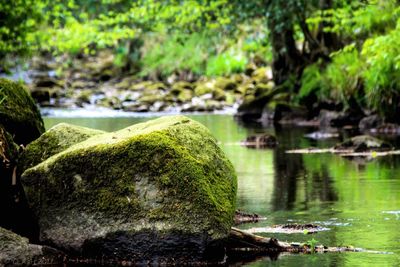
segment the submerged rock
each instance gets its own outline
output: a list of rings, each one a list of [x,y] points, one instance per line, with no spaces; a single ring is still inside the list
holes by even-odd
[[[360,121],[358,126],[361,131],[369,131],[367,130],[375,129],[383,124],[383,120],[380,116],[376,115],[372,115],[364,118]]]
[[[277,145],[277,141],[275,136],[268,134],[259,134],[257,135],[253,135],[248,137],[243,141],[240,143],[244,146],[252,148],[272,148],[276,146]]]
[[[216,141],[204,126],[183,116],[162,118],[135,125],[116,132],[97,135],[72,146],[24,172],[22,178],[29,201],[39,220],[40,232],[40,240],[73,254],[88,258],[117,259],[134,259],[169,258],[191,260],[203,259],[207,253],[207,249],[226,237],[232,224],[235,210],[236,185],[236,176],[231,164],[218,146]]]
[[[2,78],[0,78],[0,122],[13,137],[16,143],[25,145],[37,138],[44,132],[44,125],[39,111],[32,98],[26,90],[21,84]]]
[[[341,143],[336,145],[334,148],[336,150],[350,150],[354,152],[378,151],[388,151],[393,149],[392,145],[387,143],[383,141],[368,135],[359,135],[361,136],[356,136],[349,139]]]
[[[20,236],[12,232],[2,228],[0,228],[0,266],[28,266],[46,264],[60,264],[63,262],[64,254],[52,248],[45,246],[29,244],[28,239]]]
[[[337,132],[320,131],[316,131],[316,132],[309,133],[304,135],[306,137],[315,140],[323,140],[332,138],[336,138],[339,137],[339,133]]]
[[[264,217],[260,216],[260,215],[255,213],[251,213],[245,212],[241,210],[236,210],[235,213],[235,220],[234,220],[236,225],[246,223],[254,223],[267,219]]]

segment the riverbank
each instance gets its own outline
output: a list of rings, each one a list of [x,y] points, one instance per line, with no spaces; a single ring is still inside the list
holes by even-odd
[[[27,84],[35,101],[42,107],[63,108],[73,109],[78,108],[92,109],[99,108],[106,108],[131,112],[164,112],[169,113],[192,112],[231,112],[237,109],[241,103],[273,88],[271,68],[249,68],[245,73],[213,78],[203,77],[195,77],[189,74],[184,77],[173,75],[163,79],[159,77],[143,77],[138,74],[123,70],[114,64],[115,56],[109,51],[105,50],[94,56],[69,57],[34,57],[28,64],[25,72],[19,70],[21,76]],[[19,76],[14,74],[14,78]]]
[[[24,69],[17,67],[10,77],[24,80],[27,84],[32,96],[41,108],[44,115],[64,116],[62,110],[68,110],[76,116],[102,116],[137,116],[141,113],[148,115],[160,113],[159,115],[208,113],[223,114],[233,114],[239,120],[245,123],[268,125],[274,124],[304,126],[317,126],[326,132],[336,131],[335,128],[353,128],[369,134],[379,134],[400,135],[400,124],[388,120],[371,111],[358,108],[346,108],[343,103],[316,101],[303,106],[296,101],[297,94],[293,90],[291,81],[275,87],[270,67],[260,67],[250,66],[243,72],[224,77],[214,77],[196,76],[188,72],[184,75],[173,74],[168,77],[159,77],[155,74],[146,77],[136,73],[127,71],[115,65],[115,56],[110,50],[104,50],[95,55],[84,55],[72,57],[65,56],[53,57],[49,56],[33,57]]]

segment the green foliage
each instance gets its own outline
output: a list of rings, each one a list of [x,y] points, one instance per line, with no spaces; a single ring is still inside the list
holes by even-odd
[[[313,237],[312,239],[307,241],[305,244],[309,247],[310,247],[312,253],[313,252],[314,252],[316,248],[316,244],[317,245],[319,241],[314,239]]]
[[[143,66],[142,75],[148,75],[155,72],[160,73],[165,76],[173,73],[176,71],[190,71],[196,74],[200,74],[204,72],[205,64],[208,54],[211,53],[215,46],[216,39],[204,32],[200,33],[186,34],[176,32],[169,35],[156,34],[148,35],[145,41],[142,62]]]
[[[339,51],[331,55],[332,59],[331,63],[324,68],[320,62],[310,65],[304,71],[301,80],[301,87],[298,95],[298,99],[301,100],[313,94],[317,97],[319,101],[323,101],[332,100],[338,103],[342,103],[347,107],[349,106],[348,99],[354,99],[359,102],[363,102],[363,93],[360,89],[360,85],[362,84],[363,62],[353,44]]]
[[[370,35],[383,32],[389,28],[395,27],[396,22],[400,15],[400,10],[395,0],[387,0],[383,1],[375,0],[364,1],[342,1],[338,1],[335,8],[316,12],[307,18],[307,23],[311,28],[316,29],[321,23],[325,23],[325,31],[333,32],[341,35],[342,39],[349,39],[354,40],[358,38],[365,38]]]
[[[363,94],[359,92],[363,67],[363,61],[360,59],[358,51],[354,47],[354,45],[350,45],[341,50],[333,55],[332,62],[327,67],[325,71],[325,78],[328,85],[330,89],[330,97],[335,100],[342,103],[346,106],[348,106],[348,100],[351,98],[358,100],[360,103],[362,100]]]
[[[233,50],[235,49],[231,49],[223,53],[215,56],[209,59],[207,63],[206,74],[209,76],[218,76],[227,75],[233,73],[243,72],[247,63],[248,63],[247,59],[242,52]]]
[[[164,33],[150,33],[143,36],[144,44],[143,44],[141,61],[143,68],[141,75],[148,75],[154,73],[159,73],[163,76],[169,75],[175,72],[185,71],[189,71],[197,75],[205,74],[209,76],[226,75],[239,72],[244,71],[246,64],[250,61],[260,62],[264,63],[271,58],[271,53],[265,28],[259,28],[258,22],[253,25],[242,25],[234,32],[225,32],[215,33],[209,30],[205,30],[201,32],[187,34],[177,31],[168,34]]]
[[[379,111],[383,115],[389,116],[395,114],[397,109],[400,98],[400,21],[396,28],[396,29],[384,35],[369,39],[363,44],[362,55],[365,57],[367,66],[363,74],[363,77],[365,81],[365,87],[369,107]]]
[[[297,96],[297,101],[300,101],[313,94],[314,94],[321,100],[327,98],[326,93],[326,88],[325,90],[326,85],[325,81],[321,72],[321,67],[319,63],[315,63],[310,65],[304,69],[301,79],[301,87]]]
[[[30,43],[26,36],[35,30],[40,19],[40,10],[43,6],[43,2],[34,0],[15,0],[11,1],[0,1],[0,60],[8,53],[24,53],[28,51]]]

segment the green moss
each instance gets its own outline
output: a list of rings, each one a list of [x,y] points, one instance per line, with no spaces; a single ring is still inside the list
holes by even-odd
[[[191,100],[193,96],[193,94],[191,90],[185,89],[181,91],[177,97],[178,102],[184,103],[187,102],[191,101]]]
[[[263,67],[255,70],[252,74],[252,78],[253,82],[257,84],[260,83],[268,83],[271,79],[272,71],[270,67]]]
[[[0,99],[1,103],[0,108],[0,122],[10,134],[12,134],[16,143],[25,145],[40,136],[44,131],[44,125],[38,109],[37,108],[33,100],[25,88],[20,84],[0,77]]]
[[[77,96],[77,101],[81,103],[90,103],[90,100],[92,96],[93,92],[92,90],[83,90],[79,92]]]
[[[18,169],[21,172],[36,165],[54,155],[63,151],[68,148],[93,136],[105,133],[104,131],[97,130],[65,123],[61,123],[54,126],[43,134],[37,139],[27,146],[20,157]]]
[[[141,103],[143,103],[151,105],[158,101],[162,101],[163,100],[163,96],[159,94],[155,93],[148,93],[143,95],[137,100]]]
[[[142,227],[157,227],[172,228],[190,233],[208,232],[214,238],[225,237],[229,232],[234,214],[237,182],[235,173],[232,166],[206,128],[200,124],[183,116],[166,117],[135,125],[116,132],[95,136],[73,146],[30,169],[26,170],[22,177],[28,197],[38,213],[51,215],[53,211],[59,213],[61,209],[70,209],[93,214],[101,213],[101,217],[113,218],[121,217],[130,222],[135,229]],[[47,219],[42,218],[42,223]]]
[[[149,92],[153,92],[161,90],[164,91],[166,90],[166,86],[161,82],[155,82],[157,83],[152,83],[148,84],[145,86],[145,90]]]
[[[200,84],[198,85],[197,85],[194,92],[195,94],[195,96],[201,96],[206,94],[214,92],[213,91],[213,89],[205,84]]]
[[[225,91],[231,90],[235,90],[237,87],[237,86],[236,82],[228,78],[220,77],[216,79],[215,83],[215,87],[219,88]]]
[[[181,91],[185,90],[185,89],[193,91],[193,85],[191,83],[184,81],[179,81],[175,83],[174,83],[171,88],[171,92],[174,94],[178,95]]]
[[[213,99],[218,101],[222,101],[226,100],[226,95],[224,91],[222,89],[216,88],[213,93]]]

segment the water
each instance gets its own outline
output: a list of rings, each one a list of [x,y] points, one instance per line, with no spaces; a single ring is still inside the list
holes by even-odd
[[[394,156],[379,158],[369,162],[347,160],[335,155],[322,154],[302,155],[285,153],[286,149],[305,148],[310,146],[329,147],[340,140],[336,139],[320,142],[305,139],[303,135],[313,130],[305,128],[262,129],[255,127],[244,127],[236,123],[231,115],[192,115],[190,117],[206,125],[221,144],[222,148],[235,166],[238,176],[238,208],[266,216],[267,220],[258,223],[241,225],[242,229],[288,223],[314,223],[330,229],[316,234],[272,234],[264,233],[260,235],[273,236],[283,241],[305,241],[314,239],[325,245],[334,246],[348,245],[386,253],[348,253],[299,255],[282,255],[275,261],[267,257],[243,264],[247,266],[400,266],[400,156]],[[143,117],[139,116],[130,117],[108,118],[94,117],[88,118],[48,117],[44,119],[47,128],[61,121],[108,131],[112,131],[153,118],[149,116]],[[237,144],[250,134],[268,132],[276,135],[279,142],[278,148],[274,149],[256,150],[243,147]]]

